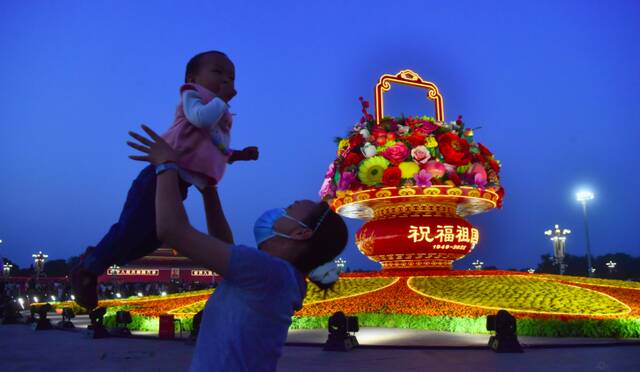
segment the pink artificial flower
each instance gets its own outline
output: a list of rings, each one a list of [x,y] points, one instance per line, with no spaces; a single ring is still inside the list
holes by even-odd
[[[397,164],[405,160],[409,156],[410,152],[408,148],[403,142],[398,142],[393,145],[385,149],[382,153],[383,156],[390,161],[395,164]]]
[[[422,121],[422,126],[418,127],[414,130],[414,133],[418,133],[420,135],[425,137],[432,133],[440,127],[434,123],[430,121]]]
[[[349,189],[349,188],[351,184],[356,178],[356,173],[354,172],[343,172],[341,175],[338,185],[338,190],[342,190],[341,191]]]
[[[487,175],[486,171],[483,166],[479,163],[473,163],[467,172],[467,174],[472,182],[476,185],[481,188],[485,187],[487,183]]]
[[[325,174],[325,178],[331,178],[334,176],[335,172],[335,162],[332,162],[329,166]]]
[[[425,164],[430,158],[430,153],[428,149],[424,146],[417,146],[411,150],[411,154],[413,158],[414,161],[420,164]]]
[[[325,178],[319,192],[319,196],[324,200],[326,198],[331,198],[335,197],[335,186],[331,179],[332,178]]]
[[[434,177],[442,177],[446,172],[446,170],[445,165],[436,160],[432,160],[427,162],[425,169],[427,171]]]
[[[431,180],[433,176],[427,169],[423,169],[421,170],[415,174],[414,179],[416,183],[417,186],[424,187],[428,187],[432,185]]]

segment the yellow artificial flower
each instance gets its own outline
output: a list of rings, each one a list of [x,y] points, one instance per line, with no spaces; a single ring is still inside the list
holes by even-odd
[[[414,175],[420,171],[420,169],[419,165],[414,162],[410,161],[412,162],[401,162],[398,166],[401,171],[401,177],[404,179],[409,179],[414,177]]]
[[[438,143],[434,136],[428,136],[426,140],[426,147],[429,148],[433,148],[438,147]]]
[[[396,141],[392,140],[387,140],[385,144],[381,146],[377,146],[377,152],[380,153],[382,152],[389,147],[390,147],[396,144]]]
[[[340,141],[338,145],[337,155],[340,156],[345,149],[349,147],[349,140],[346,138]]]
[[[379,183],[381,183],[384,171],[389,165],[389,161],[381,156],[374,156],[364,160],[360,165],[358,173],[358,177],[362,183],[369,186],[373,186]]]

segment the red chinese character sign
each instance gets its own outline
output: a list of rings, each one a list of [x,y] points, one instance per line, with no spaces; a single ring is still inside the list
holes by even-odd
[[[500,163],[486,146],[475,141],[473,130],[465,127],[460,116],[455,122],[444,123],[443,98],[435,84],[425,81],[413,71],[405,70],[395,75],[382,75],[375,89],[376,105],[375,118],[367,112],[368,103],[361,98],[363,117],[353,128],[348,137],[339,139],[337,158],[329,167],[319,195],[329,203],[336,212],[346,217],[363,219],[367,221],[356,234],[356,241],[360,250],[371,259],[382,264],[384,270],[413,269],[450,269],[453,261],[462,258],[472,250],[479,241],[479,231],[463,218],[501,206],[504,191],[499,180]],[[392,82],[428,89],[427,98],[435,103],[435,116],[384,117],[383,93],[390,90]]]

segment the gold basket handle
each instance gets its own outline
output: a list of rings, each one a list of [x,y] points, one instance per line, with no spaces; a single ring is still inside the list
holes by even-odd
[[[437,122],[443,122],[444,120],[443,98],[439,91],[437,86],[433,83],[428,81],[424,81],[418,74],[411,70],[407,69],[401,71],[395,75],[386,74],[381,76],[375,88],[376,122],[378,125],[384,116],[384,108],[383,93],[390,90],[391,87],[390,82],[423,88],[428,89],[427,98],[435,102],[435,117]]]

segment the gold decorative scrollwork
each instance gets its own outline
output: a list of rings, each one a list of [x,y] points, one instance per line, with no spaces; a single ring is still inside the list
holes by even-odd
[[[416,194],[416,190],[412,188],[403,188],[399,190],[398,194],[402,196],[411,196]]]
[[[474,189],[474,190],[469,191],[468,196],[473,197],[480,197],[481,194],[480,191]]]
[[[369,193],[365,192],[366,193],[360,193],[356,195],[356,200],[358,201],[362,201],[370,199],[370,197]]]
[[[423,193],[427,195],[439,195],[441,192],[439,188],[433,187],[428,187],[423,190]]]
[[[447,190],[447,195],[451,195],[456,196],[462,195],[462,190],[459,188],[451,188]]]
[[[443,122],[444,120],[443,98],[439,91],[438,87],[433,83],[422,79],[416,72],[407,69],[401,71],[395,75],[385,74],[381,76],[375,89],[376,121],[378,125],[384,116],[384,106],[383,93],[389,91],[391,87],[390,83],[393,82],[400,84],[428,89],[427,98],[434,101],[435,109],[435,117],[438,122]]]
[[[375,196],[379,198],[388,197],[392,195],[391,191],[387,190],[381,190],[377,192],[376,192]]]

